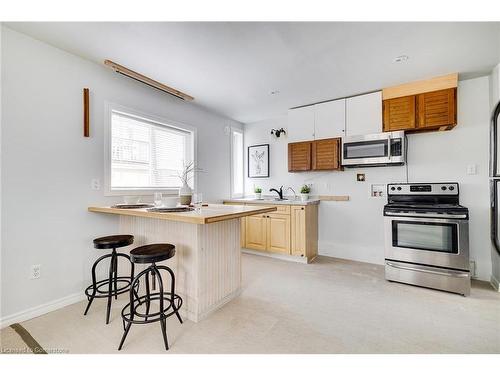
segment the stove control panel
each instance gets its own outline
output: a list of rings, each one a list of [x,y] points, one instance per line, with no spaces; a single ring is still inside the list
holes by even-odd
[[[458,183],[397,183],[393,184],[388,184],[387,188],[388,190],[388,195],[450,195],[455,196],[459,194],[459,188]]]

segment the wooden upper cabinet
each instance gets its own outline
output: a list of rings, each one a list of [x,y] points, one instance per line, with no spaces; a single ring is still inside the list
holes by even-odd
[[[330,138],[315,141],[290,143],[288,145],[288,168],[289,172],[295,172],[315,170],[341,170],[340,159],[340,138]]]
[[[416,125],[416,97],[414,95],[386,100],[383,101],[383,131],[393,131],[414,129]]]
[[[317,140],[312,143],[312,170],[335,170],[340,168],[340,138],[331,138],[329,139]]]
[[[457,123],[457,97],[458,77],[457,73],[447,75],[387,88],[382,90],[383,106],[383,131],[389,131],[404,130],[410,132],[414,132],[438,130],[448,130],[454,127]]]
[[[417,95],[417,120],[417,128],[422,128],[426,129],[430,128],[434,129],[443,127],[443,130],[450,129],[456,125],[456,89],[454,88],[430,92]]]
[[[290,172],[307,171],[311,170],[311,164],[312,154],[311,156],[312,142],[309,141],[305,142],[288,143],[288,171]]]

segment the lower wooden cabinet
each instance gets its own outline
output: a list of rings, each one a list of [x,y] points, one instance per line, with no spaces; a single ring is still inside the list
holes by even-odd
[[[266,250],[267,244],[267,215],[263,214],[248,216],[245,219],[245,247],[250,249],[261,250]]]
[[[318,205],[312,205],[300,206],[292,205],[278,205],[276,211],[271,213],[248,216],[240,220],[242,224],[241,231],[241,246],[244,248],[277,254],[289,255],[306,258],[309,262],[317,256],[318,229]],[[250,205],[262,205],[260,204],[247,204]]]
[[[308,260],[312,259],[317,255],[318,247],[318,205],[312,206],[291,206],[291,255],[306,257]]]
[[[290,215],[282,214],[267,214],[267,251],[273,252],[275,253],[290,254]]]

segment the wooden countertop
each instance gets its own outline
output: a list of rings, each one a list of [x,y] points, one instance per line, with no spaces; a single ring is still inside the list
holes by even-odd
[[[200,214],[194,211],[184,212],[172,212],[168,213],[150,212],[145,209],[123,209],[108,207],[88,207],[88,211],[93,212],[149,218],[177,221],[195,224],[206,224],[244,217],[252,215],[276,211],[276,207],[256,206],[244,206],[242,205],[236,206],[217,204],[209,204],[208,207],[202,207]]]

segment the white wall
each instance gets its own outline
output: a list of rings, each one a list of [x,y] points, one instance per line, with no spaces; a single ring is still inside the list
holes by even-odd
[[[121,198],[105,198],[102,191],[91,191],[90,184],[92,177],[104,181],[103,138],[104,102],[110,101],[148,113],[188,124],[198,129],[198,164],[207,171],[199,176],[198,187],[208,201],[229,197],[229,137],[224,134],[224,127],[230,125],[241,127],[239,124],[210,112],[194,104],[184,102],[115,73],[111,70],[3,27],[2,32],[2,165],[2,257],[1,273],[2,299],[1,316],[6,319],[26,310],[67,297],[81,297],[84,289],[90,278],[90,266],[100,253],[92,249],[92,238],[116,233],[118,226],[117,217],[86,212],[87,206],[113,203]],[[90,87],[91,103],[90,139],[82,136],[82,87]],[[42,264],[42,277],[37,280],[29,280],[30,266],[34,264]]]
[[[269,134],[271,128],[286,127],[286,116],[245,125],[245,146],[270,142],[270,179],[245,179],[246,194],[252,194],[254,184],[263,187],[265,194],[270,187],[291,186],[296,190],[304,183],[313,183],[313,194],[350,195],[350,202],[321,202],[319,213],[320,227],[319,238],[319,252],[324,255],[382,264],[384,257],[384,240],[382,210],[387,198],[370,198],[370,185],[406,181],[405,167],[391,167],[348,169],[342,172],[287,173],[287,138],[277,140]],[[461,190],[461,203],[470,208],[470,233],[471,259],[477,261],[477,277],[489,281],[491,270],[488,213],[489,201],[488,176],[489,114],[489,86],[487,76],[460,82],[458,93],[458,126],[451,131],[409,135],[408,169],[410,182],[459,181]],[[477,164],[478,175],[466,175],[467,164]],[[356,173],[366,173],[366,182],[356,182]]]
[[[500,63],[493,70],[489,78],[490,88],[490,109],[492,113],[500,99]],[[492,280],[495,285],[500,285],[500,256],[492,245],[491,250],[492,272]]]

